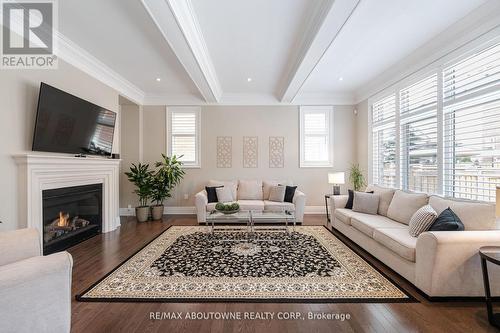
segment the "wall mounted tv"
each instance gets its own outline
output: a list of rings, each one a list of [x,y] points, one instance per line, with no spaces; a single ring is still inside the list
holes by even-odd
[[[66,153],[80,155],[96,155],[107,156],[111,155],[116,117],[116,113],[79,98],[42,82],[40,89],[32,150],[36,151]]]

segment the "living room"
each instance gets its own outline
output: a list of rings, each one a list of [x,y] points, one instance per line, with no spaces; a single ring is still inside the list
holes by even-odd
[[[2,53],[0,72],[1,140],[0,171],[0,332],[138,332],[149,331],[382,332],[497,331],[500,320],[495,304],[500,298],[500,2],[496,0],[379,1],[347,0],[205,1],[201,0],[81,1],[5,1],[1,1]]]

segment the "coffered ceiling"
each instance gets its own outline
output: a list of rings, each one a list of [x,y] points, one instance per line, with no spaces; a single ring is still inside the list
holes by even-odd
[[[61,57],[109,84],[130,100],[146,104],[246,104],[329,103],[351,104],[379,76],[439,35],[456,25],[479,24],[482,16],[497,10],[500,14],[500,0],[234,0],[65,0],[59,2],[59,32]]]

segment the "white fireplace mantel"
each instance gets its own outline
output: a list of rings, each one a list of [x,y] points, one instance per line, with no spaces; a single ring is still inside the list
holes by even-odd
[[[25,221],[27,227],[39,229],[40,239],[42,243],[43,227],[42,196],[43,190],[95,184],[103,184],[103,211],[102,232],[109,232],[114,230],[120,225],[119,208],[119,172],[120,160],[94,157],[83,158],[61,155],[50,155],[30,153],[13,156],[18,166],[19,188],[19,214],[21,221]]]

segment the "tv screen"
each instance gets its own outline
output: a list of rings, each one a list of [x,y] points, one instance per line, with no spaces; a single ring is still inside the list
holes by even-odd
[[[112,149],[114,129],[116,118],[116,113],[84,100],[44,83],[41,83],[33,143],[33,151],[55,152],[62,153],[110,156]]]

